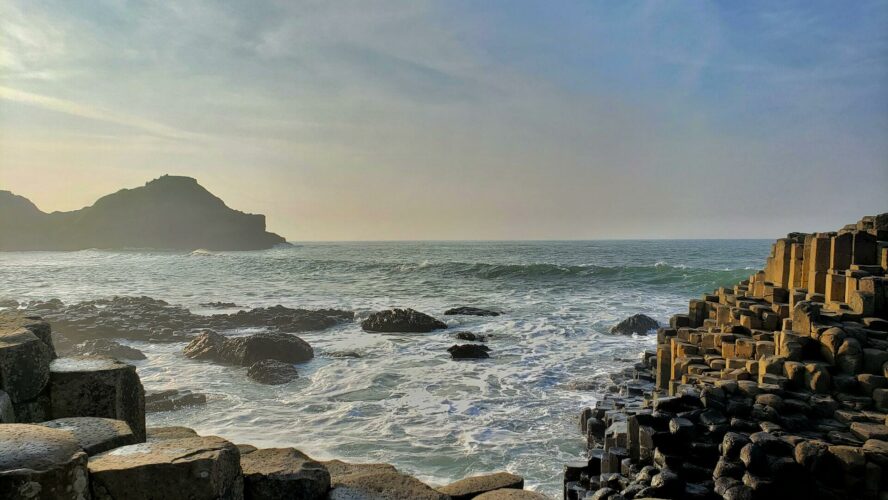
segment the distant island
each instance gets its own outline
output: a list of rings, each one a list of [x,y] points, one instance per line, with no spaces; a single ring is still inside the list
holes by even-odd
[[[189,250],[199,249],[218,250],[251,250],[266,249],[285,242],[284,237],[266,231],[265,215],[246,213],[232,209],[190,177],[165,175],[140,187],[122,190],[99,199],[91,206],[68,212],[45,213],[28,199],[8,191],[0,192],[0,251],[108,249],[138,248]]]

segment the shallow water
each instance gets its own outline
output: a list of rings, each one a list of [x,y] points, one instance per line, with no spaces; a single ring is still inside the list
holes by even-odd
[[[388,462],[435,485],[469,475],[506,469],[526,477],[528,487],[559,496],[562,464],[581,455],[583,444],[576,428],[577,412],[602,394],[571,389],[571,382],[586,381],[624,366],[655,345],[653,337],[616,337],[605,334],[611,324],[640,311],[661,320],[686,309],[688,299],[721,285],[730,285],[762,266],[769,240],[690,240],[680,241],[337,243],[311,243],[259,252],[187,252],[109,251],[0,253],[0,298],[29,299],[61,298],[65,303],[121,295],[145,295],[184,305],[199,313],[212,313],[198,304],[219,300],[247,306],[333,307],[357,311],[359,321],[321,332],[299,334],[315,348],[316,359],[298,366],[301,378],[281,386],[264,386],[247,379],[245,369],[188,360],[181,355],[183,344],[127,343],[145,352],[149,359],[135,362],[146,389],[188,389],[209,394],[208,406],[148,415],[148,425],[187,425],[201,432],[261,446],[295,446],[316,458]],[[449,330],[427,334],[373,334],[362,332],[358,323],[371,311],[397,306],[415,308],[448,322]],[[491,360],[452,362],[445,349],[454,344],[452,332],[461,330],[490,334]],[[507,314],[493,318],[442,315],[445,309],[461,305],[501,309]],[[360,351],[361,359],[329,357],[328,352]]]

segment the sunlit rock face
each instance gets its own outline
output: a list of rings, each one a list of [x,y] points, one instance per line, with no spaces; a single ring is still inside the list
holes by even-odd
[[[0,250],[77,250],[93,248],[144,248],[190,250],[198,249],[221,250],[247,250],[266,249],[286,242],[282,236],[265,231],[265,216],[241,212],[227,207],[223,201],[206,190],[194,178],[175,176],[161,176],[142,187],[122,190],[98,199],[94,205],[70,212],[44,213],[27,199],[7,191],[0,191],[0,232],[5,235],[0,241]]]

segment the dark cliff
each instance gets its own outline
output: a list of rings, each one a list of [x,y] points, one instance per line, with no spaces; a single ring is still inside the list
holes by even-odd
[[[239,250],[265,249],[286,242],[282,236],[265,231],[265,216],[245,213],[227,207],[223,201],[206,190],[194,178],[166,175],[149,182],[144,186],[132,189],[124,189],[101,198],[91,206],[69,212],[44,213],[27,199],[7,191],[0,191],[0,250],[75,250],[91,248],[127,248]]]

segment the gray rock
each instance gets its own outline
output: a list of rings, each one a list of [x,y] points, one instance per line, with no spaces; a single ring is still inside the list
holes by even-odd
[[[460,340],[470,341],[485,342],[487,338],[483,335],[477,334],[470,332],[466,331],[454,332],[454,337]]]
[[[520,476],[504,472],[469,477],[438,488],[440,492],[450,496],[454,500],[467,500],[475,497],[480,494],[494,490],[505,489],[514,489],[521,490],[524,486],[524,479]]]
[[[637,314],[623,320],[619,323],[610,329],[610,333],[617,334],[630,335],[634,333],[641,334],[646,334],[660,327],[659,322],[643,314]]]
[[[211,436],[153,441],[118,448],[92,457],[89,462],[90,485],[94,500],[119,499],[145,500],[163,498],[239,500],[243,498],[243,477],[241,472],[239,451],[232,443],[218,437]]]
[[[13,403],[21,403],[38,397],[44,389],[49,380],[50,366],[53,356],[52,350],[29,329],[21,327],[13,330],[0,330],[0,389],[7,393]]]
[[[146,412],[156,412],[171,411],[188,407],[205,405],[207,401],[206,395],[199,393],[194,393],[189,390],[168,389],[168,390],[147,392],[145,395],[145,406]]]
[[[329,494],[329,500],[449,500],[448,496],[437,491],[413,477],[399,472],[382,471],[378,472],[357,473],[340,476],[333,476],[332,481],[333,488]]]
[[[467,315],[478,316],[495,317],[501,315],[501,313],[496,311],[482,309],[473,307],[458,307],[449,309],[444,312],[444,315]]]
[[[448,351],[451,355],[452,359],[456,360],[465,359],[485,359],[490,357],[488,353],[490,349],[483,345],[471,344],[465,344],[461,345],[455,345],[449,348]]]
[[[485,493],[475,497],[475,500],[550,500],[549,497],[537,492],[525,490],[511,489],[500,489]]]
[[[223,363],[249,367],[258,361],[271,359],[287,363],[296,363],[308,361],[313,358],[314,354],[312,347],[306,342],[295,335],[273,332],[268,332],[242,337],[225,337],[211,330],[206,330],[185,347],[184,354],[188,357],[194,359],[205,359]]]
[[[90,456],[115,448],[137,443],[137,439],[125,421],[95,417],[73,417],[58,419],[41,423],[40,425],[51,428],[71,432],[81,448]]]
[[[140,350],[124,345],[109,339],[91,339],[83,342],[72,347],[72,354],[94,356],[103,356],[121,360],[143,360],[147,358]]]
[[[73,358],[58,358],[51,363],[50,391],[53,417],[60,418],[89,416],[123,420],[128,424],[139,442],[145,441],[145,407],[144,390],[133,366],[109,358],[95,357],[77,357]]]
[[[365,331],[372,332],[397,333],[426,333],[434,330],[447,328],[446,324],[430,316],[412,309],[401,309],[398,308],[389,310],[377,312],[372,314],[360,324]]]
[[[244,479],[244,499],[269,500],[298,498],[308,500],[325,499],[330,486],[331,480],[330,475],[325,466],[293,448],[277,448],[273,449],[260,449],[241,456],[241,463]]]
[[[7,393],[3,391],[0,391],[0,424],[5,423],[15,423],[16,419],[13,404]]]
[[[181,439],[186,438],[199,437],[197,432],[190,428],[181,426],[170,426],[166,427],[147,427],[146,434],[147,441],[158,441],[174,439]]]
[[[9,499],[81,500],[89,495],[87,467],[87,455],[83,452],[74,436],[69,432],[37,425],[17,424],[2,424],[0,428],[0,498]]]
[[[298,378],[298,371],[292,364],[274,360],[261,360],[250,366],[247,373],[248,377],[260,383],[270,385],[277,385],[284,384]]]

